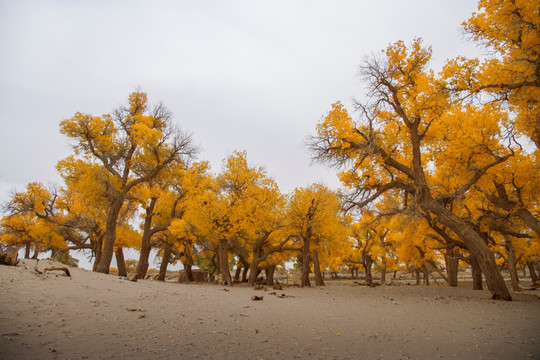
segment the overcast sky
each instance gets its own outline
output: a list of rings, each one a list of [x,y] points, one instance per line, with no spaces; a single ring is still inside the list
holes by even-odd
[[[352,97],[361,97],[361,86],[355,74],[363,56],[382,50],[390,43],[401,39],[408,43],[415,37],[422,37],[426,45],[433,45],[433,67],[440,68],[446,59],[460,55],[477,56],[476,47],[462,38],[460,25],[476,8],[476,0],[319,1],[308,0],[182,1],[50,1],[0,0],[0,201],[5,201],[10,190],[23,190],[27,182],[60,183],[55,167],[57,161],[69,155],[71,148],[66,138],[59,133],[59,122],[79,111],[96,115],[108,113],[126,102],[128,94],[138,88],[146,92],[151,103],[163,102],[174,114],[174,121],[191,133],[202,149],[200,158],[211,161],[214,171],[220,171],[221,161],[235,150],[247,150],[250,164],[264,166],[285,193],[320,180],[335,189],[338,183],[333,171],[318,165],[310,166],[310,157],[302,143],[334,101],[341,100],[350,110]]]

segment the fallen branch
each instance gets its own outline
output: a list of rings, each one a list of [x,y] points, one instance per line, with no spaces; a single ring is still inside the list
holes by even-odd
[[[8,247],[5,252],[0,249],[0,264],[11,266],[17,266],[18,262],[19,262],[18,257],[18,249],[14,247]]]
[[[56,267],[48,267],[43,270],[43,272],[47,273],[48,271],[52,271],[56,270],[65,272],[66,276],[71,277],[71,275],[68,268],[66,267],[58,267],[54,266]],[[36,270],[37,272],[37,267]]]
[[[524,287],[520,285],[518,285],[521,291],[522,290],[535,290],[539,288],[540,286],[535,284],[536,285],[533,285],[529,287]]]

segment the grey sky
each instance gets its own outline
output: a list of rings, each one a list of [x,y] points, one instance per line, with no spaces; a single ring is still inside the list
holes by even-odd
[[[355,73],[363,56],[383,49],[390,43],[400,39],[409,42],[416,37],[423,37],[425,45],[433,45],[433,66],[439,68],[446,59],[459,55],[476,56],[476,48],[460,37],[460,23],[469,18],[477,3],[471,0],[321,1],[255,1],[202,1],[50,1],[0,0],[0,201],[6,201],[9,189],[21,190],[30,181],[61,182],[55,170],[55,163],[70,153],[69,143],[59,132],[58,123],[78,111],[100,115],[126,103],[128,94],[138,87],[147,92],[151,103],[162,101],[174,114],[176,123],[191,133],[203,150],[200,157],[211,161],[214,171],[220,171],[221,160],[235,150],[247,150],[250,163],[264,166],[285,192],[320,180],[332,187],[339,185],[333,171],[320,166],[310,166],[309,154],[302,147],[303,138],[314,131],[316,122],[327,112],[333,102],[340,100],[350,109],[351,97],[361,95],[361,87]]]

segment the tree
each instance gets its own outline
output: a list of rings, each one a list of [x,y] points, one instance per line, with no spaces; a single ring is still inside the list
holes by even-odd
[[[142,216],[144,220],[142,225],[143,231],[142,241],[140,247],[140,254],[138,266],[138,274],[139,278],[145,278],[149,263],[148,263],[150,252],[153,246],[152,237],[158,233],[168,230],[170,226],[175,219],[181,219],[186,209],[187,204],[194,196],[194,192],[198,191],[197,187],[203,182],[209,164],[205,162],[188,165],[180,165],[173,167],[170,171],[160,178],[141,186],[136,189],[136,196],[144,211]]]
[[[119,213],[128,195],[134,188],[155,178],[169,167],[179,163],[185,163],[195,155],[197,151],[190,137],[173,126],[171,113],[161,103],[149,111],[145,92],[133,92],[129,97],[129,106],[120,108],[109,114],[98,117],[77,112],[72,118],[62,121],[60,125],[61,133],[76,142],[73,146],[74,154],[61,162],[60,169],[71,166],[72,172],[68,174],[62,173],[63,176],[76,176],[87,179],[107,200],[108,204],[103,246],[103,253],[96,268],[97,272],[108,273],[116,239],[116,229]]]
[[[34,182],[28,184],[25,191],[13,193],[10,200],[3,209],[7,215],[2,219],[2,224],[5,230],[5,240],[13,244],[26,246],[26,257],[29,257],[31,248],[34,247],[35,251],[34,258],[40,250],[52,250],[52,257],[59,251],[90,249],[94,248],[92,240],[96,234],[99,234],[99,212],[95,210],[89,215],[83,197],[78,198],[69,188],[45,187],[40,183]]]
[[[388,46],[385,58],[369,57],[360,67],[361,75],[368,88],[368,101],[357,105],[362,117],[360,123],[355,123],[340,103],[333,104],[331,112],[317,125],[317,135],[310,139],[310,147],[315,160],[346,168],[340,174],[340,179],[351,191],[350,201],[354,206],[363,207],[390,191],[406,193],[409,198],[408,205],[428,214],[433,214],[438,222],[447,227],[459,237],[477,258],[484,273],[494,299],[512,300],[496,264],[493,253],[478,231],[467,221],[453,212],[450,207],[453,202],[462,197],[480,180],[487,171],[506,161],[512,154],[512,150],[502,146],[499,141],[499,123],[505,114],[491,107],[469,105],[464,108],[460,103],[452,102],[441,79],[426,67],[431,57],[431,50],[421,47],[421,41],[416,39],[409,50],[402,41]],[[460,165],[461,176],[452,176],[453,182],[451,189],[439,188],[431,175],[430,167],[449,169]],[[474,127],[463,127],[463,121],[480,121],[495,125],[487,127],[480,132],[473,132]],[[469,132],[462,138],[448,138],[460,132]],[[453,160],[445,166],[440,164]]]
[[[481,91],[494,95],[499,101],[507,102],[511,111],[516,114],[514,121],[516,131],[530,138],[540,150],[540,5],[537,1],[519,0],[479,0],[478,5],[478,12],[473,14],[471,18],[463,24],[465,30],[473,39],[492,51],[492,57],[482,63],[479,72],[473,72],[477,76],[468,79],[467,83],[460,82],[463,88],[474,93]]]
[[[309,187],[295,189],[289,202],[287,216],[287,224],[290,234],[295,238],[300,246],[299,261],[302,269],[301,284],[303,287],[311,285],[309,278],[312,262],[315,277],[316,286],[323,286],[322,270],[319,257],[319,252],[324,251],[325,244],[347,236],[345,224],[341,215],[341,205],[336,194],[320,183],[315,183]]]

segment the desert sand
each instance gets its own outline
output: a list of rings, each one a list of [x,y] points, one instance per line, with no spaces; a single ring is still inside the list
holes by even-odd
[[[17,267],[0,266],[0,359],[540,359],[540,303],[537,292],[514,293],[514,302],[489,301],[489,291],[470,291],[468,283],[454,289],[444,286],[415,286],[399,285],[370,288],[342,282],[329,283],[325,287],[254,290],[245,286],[225,287],[213,284],[183,284],[145,280],[133,283],[115,276],[95,273],[82,269],[70,268],[71,278],[58,271],[51,272],[45,277],[34,272],[35,260],[22,260]],[[37,268],[60,265],[49,260],[40,260]],[[264,297],[262,301],[250,300],[255,295]]]

